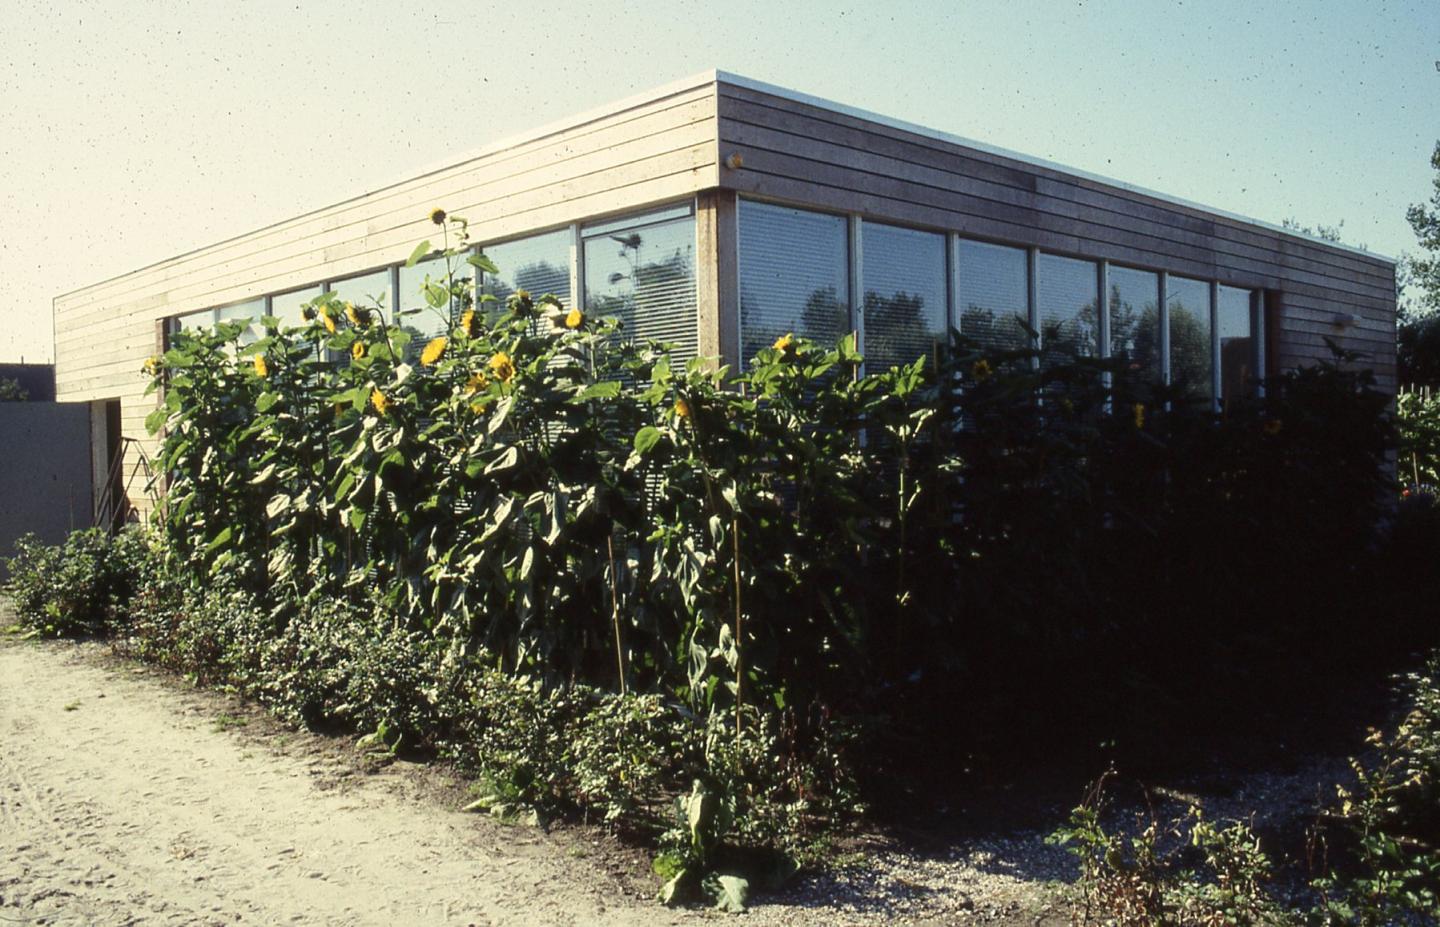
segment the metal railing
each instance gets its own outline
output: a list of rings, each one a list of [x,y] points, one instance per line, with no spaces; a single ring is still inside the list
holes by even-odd
[[[145,478],[145,490],[153,505],[159,506],[153,470],[140,442],[136,439],[122,436],[115,453],[109,463],[104,482],[104,489],[96,502],[93,524],[112,532],[124,523],[138,520],[138,514],[129,501],[129,494],[137,476],[143,474]],[[124,477],[125,456],[128,448],[133,448],[136,455],[135,463],[130,469],[128,477]]]

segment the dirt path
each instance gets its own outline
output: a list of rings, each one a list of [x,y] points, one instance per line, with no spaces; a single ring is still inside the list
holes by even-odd
[[[23,642],[0,636],[0,925],[199,925],[212,924],[381,925],[679,925],[743,923],[748,927],[786,927],[984,924],[1002,927],[1064,924],[1043,885],[1067,874],[1064,854],[1043,845],[1038,834],[1017,834],[923,853],[881,842],[843,869],[813,874],[768,897],[740,920],[702,910],[673,911],[657,906],[643,856],[586,827],[571,827],[551,834],[460,812],[464,790],[436,766],[366,761],[350,739],[290,731],[256,707],[111,657],[105,645]]]
[[[109,666],[95,647],[0,642],[0,924],[556,924],[664,924],[691,919],[643,901],[621,897],[614,878],[533,830],[509,827],[418,799],[414,771],[392,766],[368,776],[303,741],[324,738],[236,730],[265,720],[224,713],[228,700],[165,683],[121,664]]]

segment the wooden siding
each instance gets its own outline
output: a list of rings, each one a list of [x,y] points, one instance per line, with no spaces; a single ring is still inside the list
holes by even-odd
[[[749,86],[729,83],[722,78],[717,88],[722,187],[744,194],[1013,244],[1281,293],[1270,358],[1286,368],[1330,357],[1325,338],[1361,353],[1385,389],[1395,388],[1395,277],[1390,261],[1081,176]],[[1355,317],[1343,330],[1334,323],[1338,313]],[[738,170],[724,165],[733,153],[743,160]]]
[[[275,293],[403,261],[420,240],[439,238],[427,215],[436,206],[469,218],[472,241],[486,243],[687,197],[718,185],[714,83],[694,81],[510,147],[63,295],[54,301],[57,393],[62,401],[120,398],[124,436],[142,439],[142,448],[153,457],[155,449],[143,426],[157,398],[144,396],[143,361],[156,350],[156,324],[159,319]],[[131,504],[148,509],[142,488],[132,490]]]

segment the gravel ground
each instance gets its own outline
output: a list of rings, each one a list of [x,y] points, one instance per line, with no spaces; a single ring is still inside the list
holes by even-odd
[[[0,637],[0,924],[691,924],[726,917],[705,911],[670,911],[653,903],[658,882],[645,871],[645,856],[593,828],[571,825],[547,833],[461,813],[466,789],[440,766],[377,762],[354,749],[353,740],[289,730],[253,706],[116,659],[104,645],[24,642]],[[741,923],[756,925],[1062,925],[1071,922],[1059,888],[1076,874],[1068,854],[1045,843],[1042,831],[1021,830],[951,838],[936,850],[877,836],[859,838],[846,848],[845,865],[797,878],[784,891],[759,898]],[[1308,759],[1283,772],[1236,776],[1217,772],[1159,790],[1154,809],[1162,821],[1182,816],[1188,801],[1198,801],[1212,818],[1252,818],[1260,831],[1290,832],[1347,771],[1343,759]],[[1135,826],[1138,803],[1124,797],[1112,815],[1118,826]]]

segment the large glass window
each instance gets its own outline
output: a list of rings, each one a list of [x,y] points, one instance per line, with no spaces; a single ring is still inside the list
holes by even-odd
[[[402,311],[413,310],[419,311],[397,316],[397,323],[412,330],[416,341],[422,342],[446,332],[457,319],[460,308],[459,304],[435,308],[427,301],[424,288],[427,278],[434,284],[444,287],[448,284],[451,270],[457,281],[473,280],[476,270],[462,255],[448,259],[439,256],[420,261],[412,266],[401,266],[398,271],[399,279],[398,309]]]
[[[280,320],[281,329],[289,327],[302,327],[307,324],[302,315],[302,306],[320,294],[321,288],[317,285],[276,295],[271,298],[271,314]]]
[[[1167,304],[1169,320],[1171,382],[1193,397],[1208,399],[1212,396],[1212,349],[1209,301],[1210,284],[1200,280],[1171,276],[1167,282]]]
[[[329,282],[329,292],[337,299],[362,307],[373,309],[377,307],[383,310],[387,321],[392,319],[391,313],[396,304],[394,295],[391,291],[391,272],[387,269]]]
[[[878,372],[899,364],[913,363],[919,356],[934,356],[937,346],[947,337],[945,235],[866,222],[862,227],[864,302],[864,350],[868,372]]]
[[[961,334],[988,348],[998,350],[1024,349],[1028,345],[1029,337],[1024,327],[1028,322],[1028,258],[1024,249],[962,239],[959,243],[959,288],[956,296]]]
[[[251,344],[264,336],[264,329],[261,320],[265,313],[265,301],[263,297],[242,303],[225,306],[216,310],[216,322],[249,320],[249,323],[240,336],[239,341],[241,345]]]
[[[1223,286],[1219,287],[1217,314],[1217,336],[1219,340],[1221,401],[1246,395],[1252,391],[1257,377],[1254,331],[1254,303],[1252,290]]]
[[[1096,356],[1098,343],[1098,269],[1094,262],[1041,253],[1038,261],[1037,297],[1042,347],[1047,357]]]
[[[849,307],[847,220],[843,217],[742,200],[739,207],[739,239],[741,364],[746,364],[759,350],[770,346],[780,337],[790,332],[833,347],[851,329]]]
[[[1112,266],[1108,272],[1112,356],[1122,359],[1133,377],[1143,382],[1158,383],[1162,380],[1158,273]]]
[[[206,309],[179,316],[174,319],[174,329],[180,331],[192,331],[202,328],[212,328],[215,323],[215,309]]]
[[[672,356],[678,361],[690,360],[698,354],[697,286],[695,272],[695,219],[689,206],[583,229],[585,308],[591,315],[621,319],[624,337],[640,342],[655,341],[673,345]]]
[[[572,295],[570,291],[571,235],[567,228],[556,231],[484,247],[482,251],[499,269],[498,275],[484,274],[482,281],[482,293],[496,297],[496,311],[503,308],[508,297],[522,288],[536,298],[549,294],[554,296],[567,306],[572,305]]]

